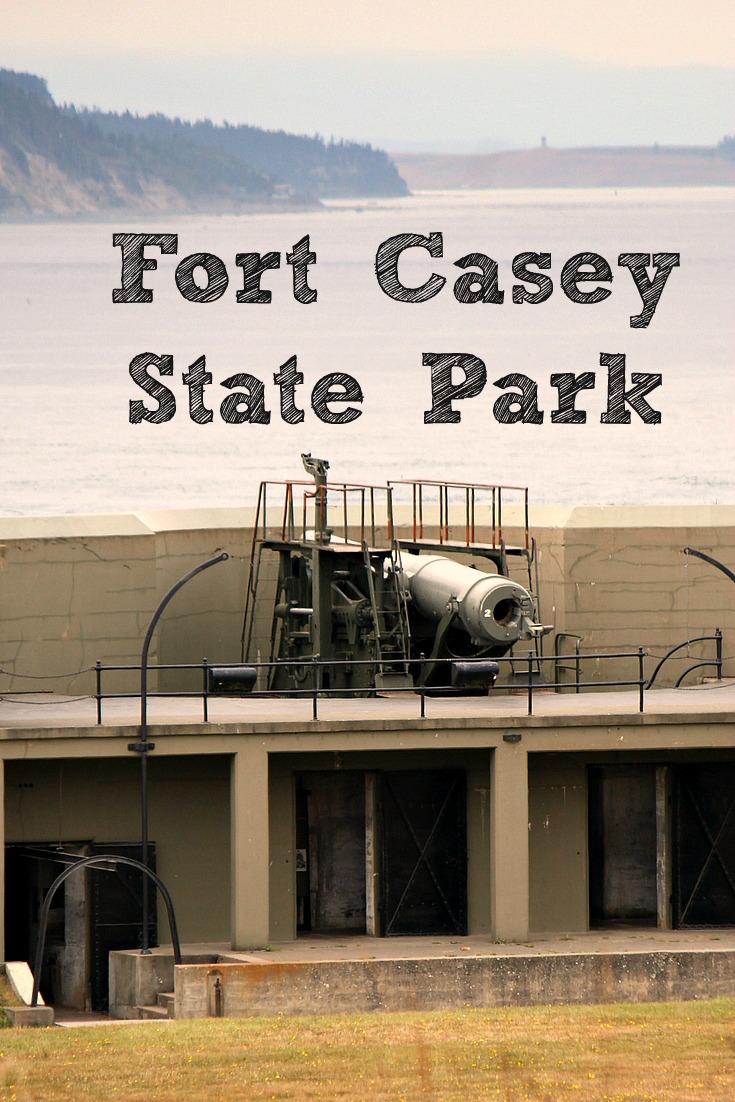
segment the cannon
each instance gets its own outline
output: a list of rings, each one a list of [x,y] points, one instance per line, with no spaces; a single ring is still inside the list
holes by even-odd
[[[272,500],[272,484],[262,484],[254,528],[243,638],[243,662],[263,658],[263,628],[268,628],[269,689],[279,691],[317,690],[361,692],[418,687],[467,693],[481,691],[483,682],[451,663],[504,657],[517,642],[529,642],[536,650],[546,629],[538,622],[533,592],[508,575],[508,554],[525,554],[530,582],[531,549],[507,547],[498,524],[492,523],[489,542],[476,537],[476,497],[481,487],[460,487],[472,502],[472,524],[457,545],[450,538],[448,484],[441,484],[443,496],[440,554],[430,553],[437,549],[436,528],[423,522],[403,535],[393,516],[393,486],[327,485],[328,462],[305,455],[301,458],[314,483],[286,482],[274,526],[269,519],[268,500]],[[412,483],[414,499],[423,492],[424,484]],[[474,559],[472,565],[457,560],[457,554]]]
[[[408,599],[414,649],[419,639],[431,642],[431,655],[436,658],[447,648],[452,655],[475,653],[493,657],[503,656],[516,642],[541,638],[545,629],[534,620],[535,610],[533,597],[522,585],[506,576],[486,573],[442,556],[402,553],[400,557],[401,570]],[[450,631],[454,639],[454,650],[449,646],[448,639]]]

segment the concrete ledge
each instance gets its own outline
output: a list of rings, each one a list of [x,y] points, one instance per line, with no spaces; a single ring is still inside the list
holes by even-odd
[[[27,962],[19,961],[9,961],[2,965],[3,972],[12,992],[28,1007],[31,1001],[34,983],[33,975]],[[44,1004],[44,998],[39,991],[38,998],[38,1003],[42,1008]]]
[[[174,969],[174,1018],[237,1017],[336,1013],[347,1012],[425,1010],[536,1005],[692,1000],[732,995],[735,988],[735,952],[686,951],[674,952],[507,956],[454,959],[423,959],[181,965]]]
[[[143,956],[139,950],[116,950],[109,954],[109,1017],[117,1019],[131,1019],[140,1017],[139,1007],[156,1005],[159,993],[172,991],[174,983],[174,961],[171,946],[153,948],[149,954]],[[202,953],[188,953],[183,959],[188,962],[213,963],[218,956],[210,951]]]
[[[49,1026],[54,1024],[54,1008],[44,1004],[43,997],[39,994],[37,1007],[30,1006],[33,988],[33,976],[27,962],[16,961],[0,963],[0,968],[12,993],[21,1001],[22,1005],[0,1006],[0,1012],[5,1014],[13,1027],[36,1026]]]
[[[131,1019],[138,1016],[137,1006],[155,1004],[159,992],[172,990],[174,964],[172,955],[153,953],[144,956],[137,951],[116,951],[110,954],[109,983],[109,997],[110,1017],[115,1018]]]
[[[54,1009],[49,1006],[13,1006],[9,1007],[0,1007],[0,1009],[10,1021],[11,1025],[15,1027],[50,1026],[54,1024]]]

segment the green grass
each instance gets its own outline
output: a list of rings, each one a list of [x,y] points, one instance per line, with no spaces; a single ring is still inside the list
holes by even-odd
[[[21,1001],[11,988],[4,974],[0,974],[0,1006],[13,1006],[22,1005]]]
[[[529,1099],[547,1102],[732,1102],[735,1097],[735,998],[698,1003],[526,1008],[500,1010],[247,1019],[4,1031],[0,1043],[0,1100],[12,1102],[107,1102],[114,1099],[126,1102],[248,1102],[252,1100],[355,1102],[518,1102]]]
[[[10,987],[5,975],[0,972],[0,1007],[21,1005],[21,1001]],[[6,1015],[0,1009],[0,1030],[10,1026],[10,1022]]]

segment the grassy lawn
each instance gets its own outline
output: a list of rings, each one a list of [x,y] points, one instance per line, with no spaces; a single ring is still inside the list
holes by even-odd
[[[18,1102],[106,1102],[113,1099],[128,1102],[242,1102],[246,1100],[349,1100],[353,1102],[464,1102],[498,1099],[507,1102],[526,1099],[560,1102],[567,1099],[624,1102],[732,1102],[735,1097],[735,998],[712,1002],[416,1013],[158,1023],[94,1027],[3,1030],[0,1034],[0,1100]]]
[[[21,1001],[18,997],[12,990],[5,976],[0,974],[0,1006],[13,1006],[20,1005]]]

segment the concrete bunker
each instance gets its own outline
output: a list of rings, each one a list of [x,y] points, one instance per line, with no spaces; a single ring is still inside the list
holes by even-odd
[[[368,879],[366,862],[371,838],[373,868],[380,871],[379,829],[367,827],[380,785],[428,771],[462,773],[466,819],[465,892],[456,886],[447,897],[465,905],[467,934],[523,943],[531,931],[573,932],[601,926],[655,924],[667,929],[735,925],[732,690],[647,693],[644,717],[619,694],[574,694],[569,661],[557,694],[548,687],[531,719],[517,693],[475,701],[429,692],[425,721],[414,692],[409,709],[386,693],[403,658],[388,657],[392,624],[374,615],[370,589],[358,596],[353,576],[382,585],[386,575],[347,542],[355,534],[338,498],[328,516],[333,533],[303,567],[332,554],[335,601],[321,620],[337,673],[344,639],[361,638],[373,675],[360,698],[330,710],[325,700],[314,723],[308,700],[237,703],[235,698],[213,701],[209,722],[183,700],[170,701],[151,761],[151,837],[156,840],[158,871],[172,890],[184,940],[248,950],[294,939],[298,927],[335,933],[381,929],[380,876]],[[138,659],[141,623],[174,577],[220,545],[242,555],[243,516],[232,510],[198,520],[137,518],[97,521],[8,520],[4,598],[7,659],[14,662],[8,693],[26,693],[28,675],[45,691],[93,692],[94,682],[56,681],[63,671],[105,656]],[[732,631],[731,585],[702,572],[682,586],[681,547],[692,540],[731,560],[733,513],[718,509],[668,516],[649,510],[549,512],[542,528],[538,564],[547,614],[554,612],[555,627],[596,650],[617,650],[642,638],[659,652],[720,620]],[[137,707],[121,708],[95,727],[93,701],[81,699],[31,711],[17,699],[5,702],[3,740],[8,922],[23,921],[32,892],[44,893],[45,880],[23,886],[11,867],[20,846],[79,847],[139,838],[139,770],[126,749],[137,724]],[[236,661],[240,654],[246,572],[239,573],[221,608],[214,581],[203,582],[183,611],[160,625],[158,687],[166,692],[185,687],[166,663],[184,663],[204,653]],[[313,866],[303,790],[317,793],[325,807],[312,810],[311,824],[323,852],[338,856],[329,823],[342,806],[347,836],[340,859],[353,885],[342,876],[310,882]],[[407,542],[406,556],[437,549],[415,545],[434,537],[447,557],[465,555],[464,538],[427,521]],[[321,606],[294,594],[281,620],[297,641]],[[71,880],[55,917],[57,944],[71,943],[77,905]],[[505,537],[523,550],[525,531],[517,513],[506,513]],[[274,617],[254,618],[254,654],[268,640]],[[261,573],[277,584],[279,550],[268,547]],[[442,650],[464,658],[453,636],[461,610],[454,609]],[[617,818],[602,804],[615,791],[628,810]],[[636,844],[626,859],[616,829]],[[499,601],[491,613],[495,625],[507,619]],[[306,668],[314,650],[310,635],[301,657]],[[411,929],[431,929],[425,911]],[[264,539],[278,543],[282,516],[275,536],[269,523]],[[338,573],[351,556],[354,568],[347,579]],[[57,615],[63,617],[64,645],[59,644]],[[307,824],[303,845],[296,824],[300,818]],[[527,556],[514,562],[522,581]],[[476,535],[492,544],[491,527]],[[620,663],[609,676],[629,676]],[[391,544],[381,530],[373,543]],[[416,849],[411,838],[394,849]]]

